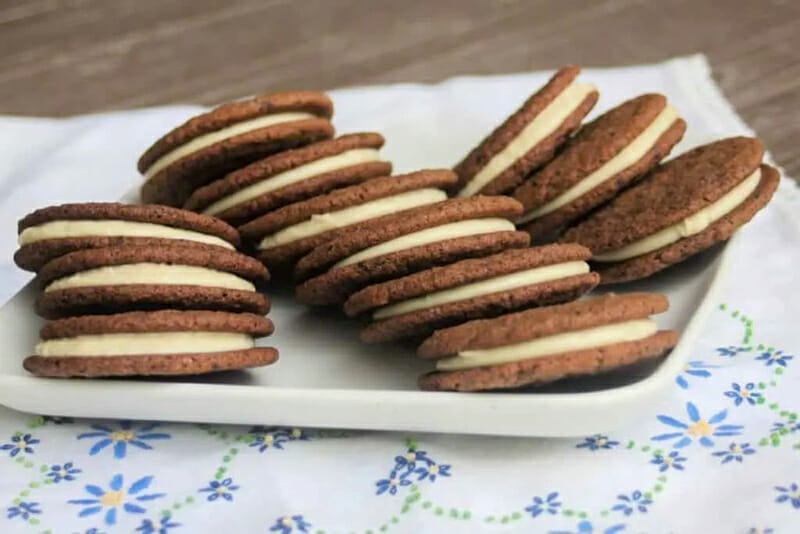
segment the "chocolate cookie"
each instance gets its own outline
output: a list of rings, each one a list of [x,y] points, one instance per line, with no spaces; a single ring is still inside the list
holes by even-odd
[[[593,84],[581,84],[576,81],[581,69],[575,66],[568,66],[557,71],[544,87],[530,97],[521,107],[490,134],[454,168],[459,177],[458,185],[454,188],[458,196],[471,196],[477,194],[493,195],[507,193],[523,182],[527,175],[550,160],[559,148],[579,126],[583,119],[595,105],[599,95]]]
[[[353,231],[380,217],[443,201],[448,197],[442,189],[454,183],[456,176],[450,170],[425,170],[403,175],[378,178],[284,207],[262,216],[238,228],[242,237],[246,241],[253,244],[258,258],[271,268],[276,268],[293,262],[318,246],[345,233]]]
[[[38,376],[53,377],[99,377],[149,375],[190,375],[267,365],[277,360],[279,352],[272,348],[255,347],[255,338],[270,335],[273,330],[272,321],[259,315],[205,311],[186,311],[166,310],[150,312],[133,312],[114,315],[73,317],[49,322],[41,330],[42,342],[37,345],[36,354],[25,359],[23,363],[26,370]]]
[[[463,199],[452,199],[373,220],[368,224],[344,233],[335,239],[317,247],[298,262],[295,271],[296,278],[304,282],[296,288],[296,297],[305,304],[322,305],[341,304],[353,293],[370,284],[404,276],[429,267],[451,263],[466,258],[488,256],[507,249],[528,246],[528,236],[523,232],[517,232],[510,221],[522,211],[519,203],[510,198],[477,196]]]
[[[20,246],[13,258],[19,267],[35,272],[52,259],[76,250],[113,246],[152,245],[156,246],[204,244],[232,250],[239,244],[239,233],[232,227],[216,218],[169,207],[156,205],[144,206],[115,203],[78,203],[53,206],[37,210],[21,219],[18,224],[19,242]]]
[[[522,309],[574,300],[597,285],[600,276],[589,271],[588,260],[591,254],[587,248],[574,245],[548,245],[544,247],[508,250],[485,258],[465,260],[441,267],[436,267],[393,280],[370,286],[352,295],[343,306],[345,311],[350,317],[370,311],[373,322],[361,332],[361,339],[368,343],[391,341],[403,338],[426,336],[438,329],[451,326],[475,319],[492,317]]]
[[[285,151],[255,162],[195,191],[185,204],[183,208],[215,216],[235,225],[242,224],[279,207],[327,193],[335,189],[363,182],[371,178],[391,175],[392,163],[380,160],[379,150],[384,144],[384,138],[378,133],[360,133],[345,135],[331,140],[323,141],[301,148]]]
[[[579,242],[592,250],[594,263],[600,274],[602,284],[623,282],[646,277],[727,239],[769,202],[779,182],[779,171],[761,163],[764,149],[757,139],[736,136],[696,148],[659,167],[641,182],[623,193],[613,201],[564,234],[563,242]]]
[[[559,155],[515,190],[513,196],[523,204],[526,212],[518,221],[522,228],[530,233],[534,242],[541,242],[558,230],[614,197],[623,189],[652,168],[671,151],[672,147],[682,138],[686,125],[662,94],[645,94],[626,102],[607,112],[582,128]]]
[[[39,315],[49,319],[77,315],[108,314],[139,310],[166,309],[184,309],[217,310],[265,314],[270,306],[266,297],[256,291],[256,285],[268,280],[268,272],[260,262],[235,251],[220,250],[216,247],[198,245],[193,247],[126,246],[80,250],[60,257],[46,264],[38,274],[37,280],[44,291],[36,301],[36,310]]]
[[[272,154],[332,137],[334,130],[329,120],[333,111],[332,103],[326,95],[316,92],[300,91],[262,95],[250,99],[228,103],[193,118],[172,130],[154,143],[139,159],[138,169],[146,178],[141,190],[142,202],[181,206],[197,188],[220,178],[229,172]]]
[[[436,332],[419,346],[418,355],[424,358],[437,359],[437,371],[423,375],[418,383],[422,389],[468,391],[514,388],[529,385],[539,385],[570,377],[606,372],[644,360],[660,357],[676,345],[678,336],[675,331],[660,331],[650,315],[664,312],[668,307],[668,300],[663,295],[640,293],[621,295],[611,294],[596,298],[518,312],[491,319],[473,321]]]

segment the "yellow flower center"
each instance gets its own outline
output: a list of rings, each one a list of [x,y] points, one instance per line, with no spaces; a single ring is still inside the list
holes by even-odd
[[[67,471],[63,468],[61,468],[58,473],[61,476],[65,476],[67,473]]]
[[[119,490],[121,491],[110,491],[101,496],[99,500],[104,506],[115,507],[119,506],[123,503],[125,495],[125,491]]]
[[[742,449],[740,445],[734,445],[732,449],[733,452],[737,454],[741,454],[742,453]]]
[[[17,446],[19,449],[23,449],[27,447],[27,442],[23,441],[19,441]]]
[[[396,478],[392,478],[390,481],[390,485],[393,486],[397,486],[398,482]]]
[[[429,472],[432,474],[438,474],[439,472],[439,466],[437,465],[433,465],[429,468]]]
[[[408,461],[414,461],[416,458],[416,453],[412,452],[410,452],[406,454],[405,457]]]
[[[741,391],[741,395],[744,399],[745,398],[749,397],[750,393],[748,390],[743,390]]]
[[[606,440],[602,438],[598,439],[597,438],[596,443],[597,445],[602,447],[603,446],[606,444]]]
[[[669,465],[670,464],[672,463],[673,459],[671,457],[667,456],[668,457],[664,457],[664,463]]]
[[[265,443],[271,444],[274,441],[274,437],[271,435],[266,435],[264,439]]]
[[[222,486],[219,487],[214,491],[218,494],[222,494],[226,492],[226,488]]]
[[[294,522],[292,518],[288,517],[284,517],[281,521],[283,525],[289,527],[293,527],[295,523]]]
[[[119,430],[120,431],[115,431],[111,433],[111,438],[113,442],[125,442],[133,440],[135,434],[131,431]]]
[[[298,438],[302,435],[302,431],[299,429],[293,429],[291,433],[292,437]]]
[[[687,431],[689,435],[694,437],[703,436],[708,436],[712,434],[714,428],[706,421],[702,419],[690,425]]]

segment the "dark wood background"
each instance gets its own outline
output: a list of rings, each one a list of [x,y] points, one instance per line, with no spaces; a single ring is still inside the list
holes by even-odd
[[[701,52],[708,54],[716,77],[724,91],[790,174],[800,175],[800,0],[661,0],[649,2],[630,0],[382,0],[362,1],[248,0],[232,2],[205,0],[0,0],[0,113],[60,116],[95,111],[180,102],[213,103],[247,94],[278,89],[327,89],[349,85],[402,81],[435,81],[459,74],[483,74],[554,68],[570,62],[589,67],[658,61],[674,55]]]

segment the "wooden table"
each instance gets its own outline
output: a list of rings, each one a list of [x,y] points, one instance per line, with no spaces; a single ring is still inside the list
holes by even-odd
[[[800,0],[664,0],[648,2],[629,0],[545,0],[539,1],[487,0],[375,0],[367,1],[249,0],[233,2],[218,0],[0,0],[0,113],[60,115],[179,102],[213,103],[254,92],[301,88],[326,89],[348,85],[403,81],[435,81],[459,74],[483,74],[554,68],[566,63],[595,66],[658,61],[674,55],[704,52],[709,56],[715,76],[731,100],[790,174],[800,175]]]

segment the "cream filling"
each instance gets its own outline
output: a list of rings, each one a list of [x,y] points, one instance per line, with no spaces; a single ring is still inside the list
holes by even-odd
[[[436,292],[380,308],[373,313],[373,319],[379,320],[416,311],[497,293],[586,273],[590,271],[589,265],[583,261],[572,261],[529,269],[500,276]]]
[[[410,209],[443,201],[447,198],[446,193],[438,189],[429,188],[411,191],[375,200],[333,212],[322,214],[312,215],[310,219],[283,229],[262,239],[258,246],[260,250],[269,249],[316,235],[332,230],[341,228],[372,219]]]
[[[411,233],[365,249],[335,264],[333,269],[361,262],[373,258],[412,248],[426,245],[432,243],[469,236],[506,231],[512,231],[516,229],[513,223],[505,219],[499,218],[486,218],[461,221],[438,226]]]
[[[518,223],[525,223],[543,216],[556,210],[571,202],[630,167],[646,155],[659,139],[672,125],[679,118],[675,108],[668,104],[645,130],[615,156],[599,168],[553,200],[524,215],[519,219]]]
[[[436,370],[449,371],[502,364],[595,348],[626,342],[636,341],[649,337],[658,331],[657,324],[652,319],[646,318],[605,325],[587,329],[557,334],[519,343],[489,349],[460,351],[457,356],[436,361]]]
[[[80,287],[115,285],[149,284],[168,285],[186,285],[221,288],[248,291],[255,291],[255,287],[251,282],[233,274],[197,266],[150,263],[137,263],[114,266],[105,266],[80,272],[55,280],[45,288],[45,292]]]
[[[324,174],[352,166],[380,160],[379,150],[371,148],[360,148],[351,150],[332,156],[316,160],[273,176],[244,188],[213,203],[204,210],[204,214],[214,215],[233,207],[284,187]]]
[[[218,237],[198,232],[151,223],[117,220],[57,220],[24,229],[18,239],[19,245],[24,245],[44,240],[66,238],[89,237],[142,237],[181,240],[185,240],[224,247],[228,249],[234,249],[233,245]]]
[[[121,333],[86,335],[42,341],[35,346],[36,356],[51,357],[129,356],[134,355],[207,353],[250,349],[255,346],[253,337],[248,334],[228,332],[199,332],[167,332]]]
[[[229,138],[262,128],[282,123],[315,118],[313,114],[305,112],[288,112],[265,115],[239,122],[229,126],[197,137],[165,154],[155,161],[144,173],[145,180],[149,179],[162,170],[173,163],[193,153]]]
[[[489,161],[458,193],[458,197],[466,197],[474,195],[489,183],[531,150],[534,146],[554,133],[564,122],[581,104],[590,93],[597,89],[593,84],[582,84],[573,82],[565,89],[528,124],[503,150],[492,157]]]
[[[732,211],[748,198],[758,187],[761,177],[761,171],[758,169],[747,178],[716,201],[678,223],[663,229],[647,237],[611,252],[594,256],[592,260],[602,262],[611,262],[624,260],[645,254],[676,242],[684,238],[700,233],[712,224]]]

